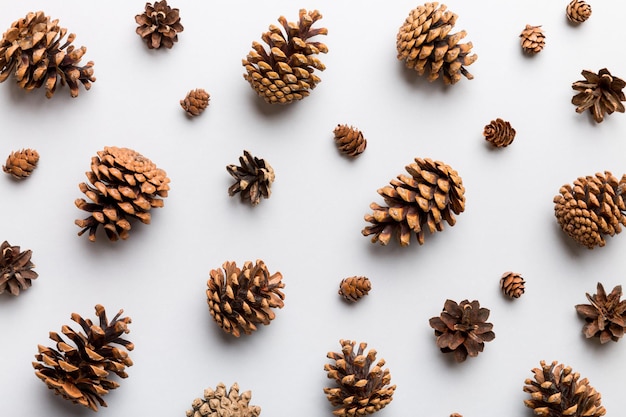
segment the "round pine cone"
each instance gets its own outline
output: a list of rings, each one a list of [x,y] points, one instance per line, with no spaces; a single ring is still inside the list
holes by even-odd
[[[510,298],[518,298],[524,293],[525,289],[525,282],[521,274],[509,271],[503,274],[500,280],[500,286],[504,294]]]
[[[484,127],[483,134],[486,140],[496,147],[505,147],[511,144],[515,137],[516,133],[515,129],[511,127],[510,123],[500,118],[497,118]]]
[[[334,131],[334,137],[335,143],[341,153],[350,157],[355,157],[361,154],[366,149],[367,142],[361,131],[353,127],[343,124],[338,124]]]
[[[260,203],[262,197],[269,198],[271,191],[271,185],[276,177],[273,169],[265,160],[253,156],[245,149],[243,156],[239,157],[240,166],[229,164],[226,168],[229,173],[236,181],[229,187],[228,192],[231,197],[240,192],[241,201],[249,203],[254,206]]]
[[[16,179],[23,179],[28,177],[36,167],[39,160],[39,155],[36,150],[28,149],[23,149],[16,152],[12,152],[7,159],[6,163],[2,168],[5,173],[9,174]]]
[[[91,170],[85,173],[92,186],[85,183],[78,184],[80,189],[92,203],[88,203],[85,199],[77,199],[74,204],[80,209],[91,213],[89,217],[74,222],[83,229],[78,233],[79,236],[88,231],[90,241],[95,241],[97,229],[102,226],[109,240],[127,239],[131,228],[130,219],[135,218],[146,224],[150,224],[151,218],[150,210],[154,208],[163,207],[164,202],[162,198],[167,197],[168,193],[170,180],[167,176],[166,172],[158,168],[152,161],[135,151],[127,148],[105,147],[103,151],[98,151],[96,156],[92,157]]]
[[[591,15],[592,11],[590,5],[583,0],[573,0],[566,6],[566,15],[569,21],[575,23],[581,23],[587,20]]]
[[[156,1],[154,4],[146,3],[144,13],[135,16],[136,23],[139,25],[136,29],[136,33],[145,40],[149,49],[159,49],[163,47],[170,49],[178,39],[178,33],[182,32],[184,28],[180,22],[179,9],[175,8],[173,9],[168,5],[166,0]]]
[[[32,250],[21,251],[19,246],[12,246],[5,240],[0,246],[0,295],[6,291],[15,296],[19,295],[20,291],[25,290],[32,286],[32,281],[38,277],[38,273],[32,269],[36,266],[31,262]]]
[[[521,46],[524,52],[528,54],[535,54],[541,52],[545,45],[545,36],[541,28],[541,25],[537,26],[527,25],[520,35],[521,41]]]
[[[626,329],[626,300],[621,300],[622,292],[621,284],[617,286],[607,295],[602,283],[597,283],[597,293],[593,295],[586,293],[586,296],[591,304],[580,304],[575,306],[576,311],[583,317],[586,323],[583,328],[584,335],[588,338],[598,338],[602,344],[606,343],[611,340],[615,342],[622,338]]]
[[[210,94],[203,89],[195,89],[188,92],[184,100],[180,100],[180,104],[184,111],[191,117],[200,115],[204,110],[208,107],[210,98]]]
[[[368,294],[371,289],[371,284],[370,280],[366,277],[359,277],[355,276],[343,279],[340,284],[338,293],[347,301],[351,302],[355,302],[363,297]]]
[[[222,416],[235,417],[258,417],[261,412],[260,406],[249,405],[251,398],[251,391],[246,391],[240,395],[238,383],[234,383],[228,391],[225,385],[220,382],[216,387],[216,389],[208,388],[204,390],[204,398],[196,398],[192,403],[192,409],[186,411],[186,417],[218,417]]]

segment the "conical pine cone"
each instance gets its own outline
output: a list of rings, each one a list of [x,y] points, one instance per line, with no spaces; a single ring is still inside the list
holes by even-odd
[[[598,337],[600,341],[603,344],[611,340],[616,342],[623,337],[626,327],[626,300],[621,300],[622,292],[621,284],[617,286],[607,295],[602,284],[598,282],[597,287],[597,293],[593,295],[587,293],[586,296],[591,304],[580,304],[575,306],[576,311],[583,317],[586,323],[583,328],[584,335],[588,338]]]
[[[521,274],[513,272],[508,271],[503,274],[500,280],[500,286],[504,294],[510,298],[518,298],[524,293],[525,289],[525,282]]]
[[[35,13],[29,12],[25,18],[15,21],[3,35],[0,45],[0,82],[4,81],[13,73],[19,87],[28,91],[45,86],[47,98],[51,98],[55,92],[58,85],[68,85],[71,97],[77,97],[79,93],[79,84],[83,85],[86,90],[90,89],[91,85],[96,79],[93,75],[93,62],[89,61],[85,66],[79,66],[80,60],[86,52],[86,47],[75,48],[72,44],[76,36],[72,33],[63,41],[68,29],[58,27],[58,19],[52,20],[41,11]]]
[[[226,332],[238,338],[241,333],[250,334],[257,329],[257,324],[269,325],[276,315],[271,309],[283,307],[284,294],[281,290],[285,286],[280,272],[270,274],[264,262],[258,259],[254,265],[249,261],[245,262],[242,268],[238,268],[234,262],[226,262],[222,265],[222,269],[214,269],[210,271],[210,277],[207,283],[208,288],[206,292],[210,314],[218,325]]]
[[[465,207],[464,187],[458,173],[449,166],[441,162],[428,159],[415,158],[415,162],[405,167],[410,176],[401,174],[387,186],[377,190],[388,206],[384,207],[372,202],[370,206],[374,213],[365,216],[365,220],[373,224],[362,229],[363,236],[374,235],[371,241],[387,245],[393,235],[398,237],[402,246],[409,245],[412,232],[416,234],[417,240],[420,245],[424,242],[424,228],[431,233],[443,230],[443,223],[444,219],[452,227],[456,221],[454,215],[463,212]]]
[[[347,301],[351,302],[355,302],[368,294],[371,289],[371,281],[366,277],[359,276],[361,277],[354,276],[343,279],[340,284],[338,293]]]
[[[262,40],[268,45],[269,51],[261,44],[257,42],[252,42],[252,49],[242,63],[246,70],[244,77],[259,96],[269,103],[288,104],[308,96],[321,80],[314,72],[325,70],[325,66],[316,56],[321,53],[328,53],[328,48],[324,43],[309,40],[318,35],[326,35],[328,32],[326,28],[313,29],[312,25],[322,17],[318,10],[310,11],[300,9],[298,23],[288,22],[284,15],[277,18],[285,32],[278,26],[270,25],[269,31],[262,34]]]
[[[19,295],[20,291],[25,290],[32,286],[32,281],[38,277],[38,273],[32,269],[36,266],[31,262],[32,250],[21,251],[19,246],[12,246],[5,240],[0,246],[0,295],[6,291],[15,296]]]
[[[499,118],[497,118],[484,127],[483,135],[488,142],[497,147],[505,147],[511,144],[515,138],[516,132],[509,122]]]
[[[566,15],[569,21],[576,23],[581,23],[587,20],[591,15],[592,11],[590,5],[583,0],[573,0],[566,6]]]
[[[341,353],[329,352],[326,356],[335,362],[323,365],[328,378],[334,380],[337,386],[324,388],[324,392],[332,405],[337,407],[333,412],[334,416],[344,417],[371,414],[387,406],[392,401],[396,385],[389,385],[391,381],[389,368],[383,369],[386,360],[381,359],[376,362],[377,350],[371,349],[365,354],[367,344],[363,342],[359,344],[358,348],[355,352],[355,341],[345,340],[340,340],[341,348]]]
[[[180,105],[185,111],[191,117],[200,115],[209,105],[210,95],[203,89],[195,89],[190,91],[189,91],[184,99],[180,101]]]
[[[493,341],[495,334],[492,330],[493,325],[487,322],[490,312],[488,308],[481,308],[479,302],[475,300],[471,302],[464,300],[458,304],[451,300],[446,300],[441,316],[431,318],[429,322],[437,337],[437,345],[443,353],[454,353],[455,361],[460,362],[465,361],[468,355],[473,358],[483,351],[485,342]]]
[[[606,415],[606,410],[601,404],[601,395],[591,386],[586,378],[579,380],[580,374],[572,371],[572,368],[554,361],[548,365],[543,359],[540,363],[542,369],[536,368],[532,370],[534,379],[526,379],[523,391],[531,395],[531,399],[524,400],[524,404],[533,410],[536,415],[555,417],[565,416],[572,417],[600,417]]]
[[[121,337],[129,332],[128,325],[132,320],[127,317],[120,317],[124,310],[120,310],[109,323],[103,306],[97,304],[95,308],[98,319],[96,323],[75,313],[71,314],[71,319],[80,325],[83,331],[76,332],[68,326],[63,326],[61,332],[69,340],[65,341],[62,336],[55,332],[50,332],[50,339],[56,342],[56,348],[40,346],[35,357],[37,361],[32,363],[36,376],[57,394],[68,400],[97,411],[99,406],[108,406],[101,396],[118,387],[119,383],[108,378],[112,372],[123,379],[128,376],[124,369],[133,365],[127,351],[133,350],[134,345]]]
[[[178,33],[182,32],[184,28],[180,22],[179,9],[177,8],[172,9],[168,4],[166,0],[157,1],[153,4],[148,2],[145,6],[145,11],[141,14],[135,16],[136,23],[139,25],[136,29],[136,33],[145,40],[149,49],[159,49],[163,47],[170,49],[178,39]]]
[[[619,180],[609,172],[605,170],[604,174],[598,173],[593,176],[580,177],[571,185],[567,184],[562,186],[559,191],[560,194],[554,197],[555,209],[555,215],[560,226],[564,232],[577,242],[591,249],[597,246],[603,247],[606,243],[605,235],[612,236],[621,232],[621,226],[626,224],[626,205],[622,196],[626,181],[626,175]]]
[[[534,54],[538,53],[542,51],[545,45],[545,36],[541,28],[541,25],[537,26],[534,26],[527,24],[523,30],[520,35],[521,41],[521,46],[523,51],[528,54]]]
[[[260,406],[249,405],[251,398],[251,391],[246,391],[240,395],[238,383],[234,383],[228,391],[225,385],[220,382],[216,387],[216,389],[208,388],[204,390],[204,398],[196,398],[192,403],[192,409],[186,411],[186,417],[220,417],[224,416],[233,417],[258,417],[261,412]]]
[[[229,187],[228,192],[231,197],[240,192],[241,201],[249,203],[254,206],[260,203],[262,197],[269,198],[271,191],[271,185],[275,178],[274,170],[265,160],[253,156],[245,149],[243,156],[239,157],[240,166],[229,164],[226,168],[229,173],[236,181]]]
[[[355,157],[361,154],[365,150],[367,143],[362,132],[356,128],[343,124],[339,124],[334,130],[334,137],[335,143],[341,153],[350,157]]]
[[[23,179],[28,177],[36,167],[39,160],[39,155],[36,150],[28,149],[23,149],[16,152],[12,152],[7,159],[6,163],[2,168],[5,173],[12,175],[13,178],[18,179]]]
[[[459,81],[462,75],[471,80],[473,77],[464,66],[468,66],[477,60],[477,54],[470,54],[473,46],[471,42],[465,43],[458,43],[467,35],[465,30],[455,33],[450,33],[456,22],[457,15],[448,10],[446,6],[437,2],[428,2],[412,10],[397,34],[397,58],[405,63],[408,68],[412,68],[420,75],[427,74],[428,81],[433,81],[441,77],[446,85],[453,84]]]
[[[616,112],[625,113],[625,108],[623,103],[626,99],[623,89],[626,87],[626,83],[623,79],[613,76],[606,68],[602,68],[597,74],[587,70],[583,70],[582,74],[585,79],[577,81],[572,84],[572,88],[578,92],[572,99],[572,104],[577,106],[576,113],[583,113],[588,109],[597,123],[601,123],[604,119],[604,115]]]
[[[152,161],[135,151],[127,148],[107,147],[97,152],[97,156],[92,157],[91,171],[85,173],[92,186],[85,183],[78,184],[80,189],[92,203],[88,203],[85,199],[77,199],[74,204],[80,209],[91,213],[89,217],[74,222],[83,229],[78,233],[79,236],[89,230],[89,241],[95,241],[97,229],[102,226],[109,240],[127,239],[131,228],[129,220],[135,218],[146,224],[150,224],[151,218],[150,210],[154,208],[163,207],[164,199],[168,194],[170,180],[165,171],[156,167]]]

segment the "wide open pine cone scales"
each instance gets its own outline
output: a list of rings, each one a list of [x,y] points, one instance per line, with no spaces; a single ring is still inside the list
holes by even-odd
[[[9,174],[14,178],[20,180],[29,177],[36,167],[39,161],[39,155],[36,150],[28,149],[23,149],[15,152],[13,152],[9,155],[5,164],[1,167],[5,173]]]
[[[588,338],[598,338],[602,344],[612,341],[616,342],[623,337],[626,327],[626,300],[621,300],[622,294],[622,289],[621,284],[617,286],[607,295],[602,283],[597,283],[597,293],[591,296],[588,292],[586,296],[590,304],[577,304],[575,308],[579,315],[584,319],[586,323],[583,328],[584,335]]]
[[[361,342],[355,350],[356,341],[340,340],[341,352],[329,352],[326,356],[335,363],[324,364],[324,368],[327,373],[327,378],[335,380],[336,386],[324,388],[324,392],[332,405],[336,407],[332,414],[340,417],[359,416],[371,414],[387,406],[393,399],[396,385],[390,385],[391,375],[388,368],[383,369],[386,363],[384,359],[376,360],[377,351],[373,349],[366,352],[367,343]]]
[[[496,147],[505,147],[511,144],[514,140],[516,133],[515,129],[511,126],[510,122],[504,120],[500,118],[497,118],[485,126],[483,130],[483,135],[487,141]]]
[[[36,88],[44,87],[46,91],[46,97],[51,98],[59,85],[63,86],[67,84],[72,97],[78,97],[80,84],[87,90],[91,89],[91,84],[95,80],[92,60],[81,67],[80,62],[86,51],[86,47],[75,48],[72,44],[76,36],[71,32],[64,42],[67,30],[58,26],[58,19],[52,20],[41,11],[35,13],[31,12],[24,18],[15,21],[3,35],[0,45],[0,82],[5,81],[12,73],[19,87],[27,91],[31,91]]]
[[[186,417],[258,417],[261,412],[261,407],[254,405],[250,405],[251,395],[251,391],[246,391],[240,394],[239,384],[235,383],[228,390],[224,384],[220,382],[215,389],[209,388],[205,389],[203,398],[196,398],[192,403],[192,409],[186,411]]]
[[[229,187],[228,192],[231,197],[239,193],[241,201],[255,206],[259,204],[262,198],[269,198],[271,191],[271,186],[275,179],[275,174],[273,168],[263,159],[251,155],[249,151],[244,150],[243,156],[239,157],[240,165],[231,164],[226,167],[227,171],[236,181]]]
[[[166,0],[161,1],[156,1],[154,4],[146,3],[144,12],[135,16],[135,22],[139,25],[136,29],[136,33],[144,40],[149,49],[159,49],[163,47],[168,49],[172,48],[175,42],[178,42],[178,33],[182,32],[184,28],[180,21],[179,8],[172,8],[168,5]]]
[[[604,120],[605,114],[611,114],[615,112],[625,113],[625,107],[623,102],[626,101],[626,97],[623,90],[626,85],[626,81],[613,75],[605,67],[597,73],[584,69],[581,73],[585,79],[577,81],[572,84],[572,88],[577,92],[570,101],[577,106],[576,113],[582,113],[588,110],[591,114],[595,122],[600,123]]]
[[[427,75],[427,79],[431,82],[441,77],[446,85],[454,84],[460,80],[463,75],[468,79],[474,79],[465,67],[470,65],[477,60],[477,54],[471,54],[473,43],[459,43],[466,35],[466,31],[451,33],[457,19],[457,15],[448,10],[446,6],[437,2],[428,2],[412,10],[399,30],[396,43],[398,59],[405,62],[406,67],[413,69],[420,75]]]
[[[21,251],[20,246],[12,246],[5,240],[0,246],[0,294],[7,292],[12,295],[17,296],[20,292],[29,288],[32,284],[32,280],[38,278],[38,273],[33,270],[35,266],[31,260],[32,254],[31,250]]]
[[[522,49],[526,54],[532,55],[536,54],[542,51],[545,45],[545,35],[541,29],[541,25],[535,26],[527,24],[523,30],[520,35],[520,41]]]
[[[573,0],[566,6],[566,15],[569,21],[573,23],[582,23],[589,19],[592,13],[591,6],[583,0]]]
[[[103,305],[96,305],[95,309],[98,319],[95,323],[75,313],[71,314],[71,319],[80,325],[83,330],[77,332],[66,326],[61,327],[62,336],[55,332],[50,332],[50,337],[56,344],[56,348],[39,345],[35,357],[37,361],[32,363],[36,376],[57,394],[70,401],[97,411],[99,406],[108,406],[102,397],[111,390],[119,387],[119,383],[109,378],[114,374],[121,378],[127,378],[126,368],[134,365],[127,352],[134,350],[134,345],[122,337],[129,332],[128,324],[132,321],[127,317],[121,317],[122,309],[109,322]]]
[[[242,63],[246,70],[244,77],[250,84],[254,91],[268,103],[275,104],[289,104],[309,96],[311,91],[322,81],[314,72],[325,70],[325,66],[317,56],[328,51],[327,45],[310,39],[318,35],[327,35],[327,28],[312,28],[313,24],[323,17],[318,10],[308,11],[300,8],[298,23],[288,22],[284,16],[280,16],[278,20],[283,28],[275,25],[269,25],[269,31],[262,34],[262,39],[267,45],[268,50],[259,42],[252,42],[252,49]]]
[[[365,221],[372,223],[361,231],[364,236],[374,235],[371,240],[386,246],[394,235],[399,239],[401,246],[406,246],[410,244],[411,234],[415,234],[420,245],[424,243],[425,231],[432,233],[443,230],[445,221],[452,227],[456,222],[454,215],[463,212],[465,208],[465,189],[458,173],[449,166],[442,162],[429,159],[415,158],[413,163],[405,167],[409,175],[401,174],[388,185],[377,191],[383,197],[387,206],[381,206],[376,203],[369,205],[374,212],[365,216]]]
[[[338,294],[345,300],[349,302],[355,302],[367,295],[371,289],[371,281],[367,277],[359,276],[352,276],[344,279],[340,282]]]
[[[367,141],[362,133],[359,129],[343,124],[338,124],[334,131],[334,141],[339,151],[343,154],[349,157],[355,157],[363,153],[367,145]]]
[[[131,228],[130,220],[137,219],[143,223],[149,224],[151,220],[151,209],[163,207],[164,203],[163,198],[168,196],[169,184],[170,180],[165,171],[157,167],[152,161],[135,151],[127,148],[105,147],[102,151],[98,151],[96,156],[92,157],[91,170],[85,173],[91,185],[84,183],[79,184],[79,188],[92,203],[80,198],[74,202],[77,207],[90,213],[89,217],[74,222],[82,229],[78,234],[79,236],[88,231],[89,241],[95,241],[97,228],[103,228],[109,240],[127,239]]]

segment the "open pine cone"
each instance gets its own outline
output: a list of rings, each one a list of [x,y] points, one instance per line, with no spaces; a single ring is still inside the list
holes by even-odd
[[[123,310],[119,311],[110,322],[102,305],[96,305],[95,308],[98,319],[95,323],[75,313],[71,314],[71,319],[80,325],[83,331],[76,332],[68,326],[63,326],[61,332],[68,340],[55,332],[50,332],[50,337],[56,344],[56,348],[39,345],[35,357],[37,361],[32,363],[36,376],[57,394],[68,400],[97,411],[99,406],[108,406],[101,396],[120,386],[108,377],[113,373],[122,378],[128,377],[125,368],[134,365],[127,352],[133,350],[134,345],[121,337],[129,332],[128,325],[132,320],[127,317],[121,317]]]
[[[11,153],[7,159],[6,163],[2,168],[5,173],[9,174],[14,178],[19,180],[27,178],[37,166],[39,159],[39,155],[36,150],[28,149],[22,149],[22,150]]]
[[[497,118],[484,127],[483,135],[487,141],[496,147],[505,147],[511,144],[515,138],[516,132],[509,122],[499,118]]]
[[[625,113],[625,108],[623,103],[626,99],[623,89],[626,87],[626,83],[623,79],[613,76],[606,68],[602,68],[597,74],[588,70],[583,70],[582,73],[584,80],[577,81],[572,84],[572,88],[578,92],[572,99],[572,104],[577,106],[576,113],[582,113],[588,110],[592,115],[595,122],[600,123],[604,120],[604,115],[616,112]]]
[[[180,22],[179,9],[175,8],[173,9],[168,5],[166,0],[156,1],[154,4],[146,3],[144,13],[135,16],[135,22],[139,25],[136,29],[136,33],[145,40],[149,49],[159,49],[163,47],[170,49],[178,39],[178,33],[182,32],[184,28]]]
[[[63,39],[67,33],[67,29],[58,26],[58,19],[52,20],[41,11],[35,13],[31,12],[24,18],[15,21],[5,33],[0,41],[0,82],[4,82],[12,72],[19,87],[29,91],[43,86],[46,90],[46,97],[51,98],[55,92],[58,85],[68,85],[71,97],[77,97],[79,93],[79,85],[82,84],[86,90],[90,89],[92,83],[96,80],[93,74],[93,68],[94,62],[90,61],[84,66],[79,65],[81,59],[86,52],[86,47],[76,48],[71,44],[77,35],[70,33],[64,42]]]
[[[16,296],[22,291],[27,289],[32,286],[32,281],[38,277],[38,273],[32,269],[36,266],[31,262],[32,250],[21,251],[20,246],[12,246],[5,240],[0,246],[0,294],[7,292]]]
[[[581,23],[587,20],[591,15],[592,11],[590,5],[583,0],[571,0],[571,2],[567,5],[566,10],[566,15],[569,21],[573,23]]]
[[[269,198],[271,191],[271,185],[275,179],[275,174],[273,169],[265,160],[253,156],[245,149],[243,156],[239,157],[240,166],[229,164],[226,168],[229,173],[236,181],[229,187],[228,192],[231,197],[240,192],[240,201],[250,203],[253,207],[260,203],[262,197]]]
[[[355,157],[361,154],[365,149],[367,145],[367,141],[364,137],[363,133],[358,129],[344,124],[340,124],[333,130],[335,143],[339,151],[343,154],[350,157]]]
[[[238,383],[234,383],[228,391],[225,385],[220,382],[215,389],[210,388],[204,389],[204,398],[196,398],[192,403],[192,409],[186,411],[186,417],[258,417],[262,409],[258,406],[250,405],[251,395],[251,391],[246,391],[240,395]]]
[[[541,25],[537,26],[534,26],[527,24],[523,30],[520,35],[521,40],[520,40],[522,49],[525,53],[533,55],[538,53],[542,51],[545,45],[545,36],[541,28]]]
[[[602,284],[598,282],[597,287],[597,293],[593,295],[587,293],[586,296],[591,304],[579,304],[575,306],[576,311],[583,317],[586,323],[583,328],[584,335],[588,338],[598,338],[602,344],[612,340],[616,342],[623,337],[626,327],[626,300],[621,300],[622,292],[621,284],[617,286],[607,295]]]
[[[344,299],[349,302],[355,302],[367,295],[371,289],[371,281],[367,277],[359,276],[354,276],[343,279],[340,283],[338,294]]]

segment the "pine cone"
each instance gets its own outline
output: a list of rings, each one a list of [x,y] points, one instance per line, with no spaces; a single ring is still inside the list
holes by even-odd
[[[5,240],[0,246],[0,295],[6,291],[15,296],[19,295],[20,291],[25,290],[32,286],[32,281],[38,277],[38,273],[32,269],[36,266],[31,262],[32,250],[21,251],[19,246],[12,246]]]
[[[626,300],[621,300],[622,292],[621,284],[617,286],[607,295],[602,284],[598,282],[597,287],[597,293],[592,296],[586,293],[586,296],[591,304],[580,304],[575,306],[576,310],[584,319],[586,323],[583,328],[584,335],[588,338],[597,337],[602,344],[612,340],[616,342],[623,336],[626,326]]]
[[[203,89],[195,89],[188,92],[184,100],[180,100],[180,105],[190,117],[201,115],[200,114],[208,107],[210,98],[210,94]]]
[[[592,11],[590,5],[583,0],[572,0],[566,8],[566,15],[569,21],[575,23],[581,23],[587,20],[591,15]]]
[[[428,2],[412,10],[397,34],[397,58],[405,63],[407,67],[415,70],[420,75],[427,74],[428,81],[433,81],[441,77],[446,85],[453,84],[459,81],[462,75],[471,80],[473,77],[464,66],[469,66],[477,60],[477,54],[470,54],[473,46],[471,42],[463,43],[458,42],[466,36],[465,30],[452,34],[450,33],[456,22],[457,15],[449,11],[445,5],[439,6],[439,2]]]
[[[525,53],[533,55],[537,53],[541,52],[545,45],[545,36],[541,28],[541,25],[537,26],[527,25],[520,35],[521,41],[521,45],[522,49]]]
[[[158,168],[152,161],[135,151],[127,148],[105,147],[103,151],[98,151],[96,156],[92,157],[91,171],[85,173],[92,186],[84,183],[79,184],[79,189],[94,203],[89,203],[83,199],[76,199],[75,206],[92,214],[88,217],[74,222],[83,229],[78,233],[79,236],[89,230],[89,241],[95,241],[97,228],[102,226],[109,240],[127,239],[131,226],[129,219],[135,218],[146,224],[150,223],[151,217],[150,210],[154,208],[163,207],[164,202],[161,198],[167,197],[168,193],[170,180],[167,176],[166,172]]]
[[[564,232],[577,242],[592,250],[596,246],[603,247],[606,243],[604,235],[612,236],[621,232],[621,226],[626,224],[626,216],[624,212],[626,208],[622,195],[626,182],[626,174],[619,180],[609,172],[605,170],[604,174],[598,173],[593,176],[580,177],[571,185],[567,184],[562,186],[559,191],[560,194],[554,197],[555,209],[555,215],[560,226]]]
[[[500,280],[500,286],[504,294],[510,298],[518,298],[524,293],[525,289],[525,282],[521,274],[509,271],[503,274]]]
[[[492,120],[489,124],[484,127],[483,135],[488,142],[497,147],[505,147],[511,144],[515,137],[516,133],[515,129],[511,127],[510,123],[498,117],[496,120]]]
[[[163,47],[170,49],[178,39],[178,33],[182,32],[184,28],[180,22],[179,11],[178,7],[173,9],[168,5],[166,0],[156,1],[154,4],[146,3],[144,13],[135,16],[136,23],[139,25],[136,29],[136,33],[145,40],[149,49],[159,49]]]
[[[327,35],[327,28],[311,29],[312,25],[322,17],[318,10],[310,11],[299,9],[299,23],[288,22],[284,16],[280,16],[277,20],[281,23],[284,33],[279,26],[269,25],[269,31],[262,34],[262,40],[270,47],[268,52],[263,45],[257,42],[252,42],[252,49],[242,63],[246,70],[244,77],[259,96],[269,103],[288,104],[308,96],[321,80],[318,76],[314,74],[315,70],[324,71],[326,66],[317,58],[317,54],[329,52],[327,47],[324,43],[309,41],[317,35]]]
[[[74,312],[70,318],[80,325],[84,332],[76,332],[68,326],[63,326],[61,332],[70,340],[66,341],[57,332],[50,332],[50,339],[56,342],[56,349],[51,347],[38,346],[38,353],[35,357],[37,361],[32,363],[36,376],[57,394],[68,400],[97,411],[99,406],[108,406],[101,396],[118,387],[120,384],[108,378],[111,372],[119,377],[126,378],[125,368],[134,365],[127,352],[133,350],[134,344],[122,338],[123,334],[129,333],[128,325],[132,320],[127,317],[121,318],[121,309],[109,323],[103,306],[96,304],[95,309],[99,320],[95,324],[89,319],[84,319]]]
[[[58,85],[68,85],[71,97],[77,97],[79,93],[79,84],[83,85],[86,90],[90,89],[91,85],[96,79],[93,75],[93,62],[89,61],[85,66],[79,66],[80,60],[86,52],[86,47],[82,46],[77,49],[71,44],[77,35],[70,33],[65,41],[63,41],[68,29],[58,27],[58,19],[52,21],[41,11],[35,13],[29,12],[25,18],[15,21],[3,35],[0,45],[0,82],[5,81],[13,71],[18,86],[29,92],[36,88],[45,87],[47,98],[51,98],[55,92]]]
[[[329,379],[335,380],[337,387],[333,388],[324,388],[324,392],[332,405],[337,407],[333,412],[334,416],[344,417],[371,414],[387,406],[392,400],[396,385],[389,386],[391,379],[389,368],[382,370],[386,360],[381,359],[372,367],[376,358],[377,351],[372,349],[364,354],[367,344],[363,342],[359,344],[358,350],[354,352],[355,341],[339,340],[342,347],[341,353],[329,352],[326,357],[334,361],[334,364],[325,364],[324,368]]]
[[[474,357],[484,350],[484,342],[489,342],[495,338],[495,334],[492,330],[493,324],[486,322],[491,311],[486,308],[481,308],[479,302],[475,300],[471,302],[464,300],[459,304],[451,300],[446,300],[443,311],[440,316],[431,318],[429,322],[437,337],[437,345],[443,353],[454,353],[455,361],[460,362],[465,361],[468,355]]]
[[[367,142],[361,131],[351,126],[338,124],[334,131],[334,137],[335,143],[341,153],[350,157],[355,157],[361,154],[366,149]]]
[[[393,235],[398,235],[401,246],[407,246],[410,242],[411,232],[415,232],[419,245],[424,243],[424,226],[432,233],[443,230],[443,220],[447,221],[450,226],[454,225],[456,221],[454,215],[463,212],[465,207],[464,187],[458,173],[446,164],[428,159],[415,158],[415,162],[405,167],[410,176],[400,175],[388,185],[377,191],[383,197],[388,206],[384,207],[373,202],[369,207],[375,211],[364,219],[373,224],[362,229],[363,236],[374,235],[371,241],[387,245]]]
[[[534,414],[544,416],[598,417],[606,415],[606,410],[601,404],[601,395],[591,386],[586,378],[579,380],[580,374],[572,371],[571,367],[567,367],[554,361],[549,365],[541,360],[541,369],[537,368],[532,369],[534,380],[526,378],[523,391],[530,394],[531,400],[524,400],[524,404],[533,410]]]
[[[215,390],[208,388],[204,390],[204,398],[196,398],[192,403],[192,409],[185,412],[187,417],[220,417],[224,416],[233,417],[258,417],[262,409],[258,406],[253,406],[249,405],[251,398],[251,391],[247,391],[240,395],[238,383],[234,383],[228,391],[224,384],[220,382],[217,386]]]
[[[23,149],[16,152],[12,152],[7,159],[6,163],[2,168],[5,173],[12,175],[13,178],[18,179],[24,179],[28,177],[36,167],[39,160],[39,155],[36,150],[28,149]]]
[[[366,277],[359,277],[356,276],[343,279],[340,284],[338,293],[347,301],[351,302],[355,302],[368,294],[371,289],[371,284],[370,280]]]
[[[229,187],[228,192],[231,197],[240,192],[240,197],[242,202],[247,202],[254,206],[260,203],[262,197],[269,198],[271,191],[271,185],[275,178],[274,170],[265,160],[252,156],[247,150],[243,150],[243,156],[239,157],[240,167],[230,163],[226,168],[229,173],[236,181]]]
[[[271,309],[283,307],[284,294],[280,290],[285,286],[280,272],[270,274],[264,262],[258,259],[254,265],[248,260],[240,270],[234,262],[226,262],[222,265],[223,269],[214,269],[210,271],[210,277],[207,283],[208,288],[206,292],[210,313],[217,324],[226,332],[238,338],[242,332],[249,335],[256,330],[259,324],[269,325],[276,315]]]
[[[583,70],[582,74],[585,79],[577,81],[572,84],[572,88],[578,92],[572,99],[572,104],[577,105],[576,112],[581,114],[588,109],[597,123],[601,123],[604,119],[604,114],[611,114],[616,111],[622,113],[626,112],[623,103],[626,99],[623,89],[626,85],[624,80],[614,76],[604,67],[597,74],[587,70]]]

